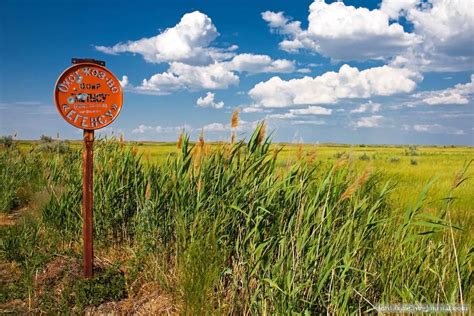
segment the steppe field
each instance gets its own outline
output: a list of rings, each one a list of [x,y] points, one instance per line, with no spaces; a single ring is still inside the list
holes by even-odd
[[[175,314],[313,314],[326,312],[340,314],[374,311],[377,304],[414,303],[473,303],[474,259],[474,168],[471,164],[474,148],[453,146],[389,146],[314,144],[275,144],[266,135],[263,124],[244,140],[225,143],[207,143],[203,135],[193,142],[183,133],[176,143],[130,142],[120,138],[99,139],[96,143],[94,173],[95,279],[82,280],[81,143],[77,141],[59,141],[45,136],[39,141],[19,141],[3,137],[0,152],[0,258],[1,262],[0,309],[12,313],[40,312]]]

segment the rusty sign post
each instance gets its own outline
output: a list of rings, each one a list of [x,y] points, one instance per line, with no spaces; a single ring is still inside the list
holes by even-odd
[[[82,205],[83,223],[83,253],[84,277],[89,278],[93,277],[93,156],[94,130],[102,128],[113,122],[120,112],[123,101],[123,92],[119,81],[105,66],[105,62],[91,59],[72,59],[73,65],[62,73],[56,83],[54,93],[54,98],[57,110],[66,121],[74,126],[83,130],[83,150],[82,155],[83,177],[82,181],[83,197]]]

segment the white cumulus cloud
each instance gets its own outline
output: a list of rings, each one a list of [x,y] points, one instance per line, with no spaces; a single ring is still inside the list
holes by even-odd
[[[119,79],[119,82],[122,88],[124,88],[128,86],[129,84],[128,76],[124,75],[120,81]]]
[[[209,63],[222,55],[226,56],[226,50],[210,47],[209,46],[219,34],[211,19],[205,14],[198,11],[184,14],[179,23],[155,36],[134,41],[129,41],[125,43],[119,43],[111,47],[101,46],[96,46],[96,49],[104,53],[113,54],[128,52],[142,55],[145,60],[152,63],[171,62],[176,61],[197,64]]]
[[[372,96],[387,96],[399,93],[405,93],[413,91],[416,86],[416,81],[420,79],[420,75],[408,69],[401,69],[388,66],[376,67],[360,71],[356,68],[348,65],[342,65],[338,72],[328,72],[316,77],[307,77],[296,79],[284,80],[276,76],[266,81],[256,84],[249,92],[250,97],[254,100],[257,106],[266,107],[290,107],[296,105],[319,104],[327,104],[336,103],[339,99],[348,98],[368,98]]]
[[[361,118],[353,124],[357,128],[370,128],[379,127],[382,122],[384,119],[384,117],[379,115],[372,115],[374,116],[364,117]]]
[[[468,104],[471,99],[474,92],[474,73],[470,78],[470,82],[463,84],[457,84],[453,87],[444,90],[424,92],[416,94],[415,97],[422,98],[422,102],[431,105],[454,104],[461,105]]]
[[[164,133],[175,133],[183,130],[192,131],[193,129],[192,127],[186,124],[181,126],[170,126],[166,127],[160,126],[153,126],[142,124],[140,124],[137,128],[133,129],[132,132],[134,134],[143,134],[147,132]]]
[[[346,5],[342,2],[335,2],[328,4],[321,0],[316,0],[309,6],[308,29],[302,30],[298,21],[291,22],[281,11],[277,13],[269,11],[262,13],[262,17],[269,25],[272,30],[285,35],[286,39],[280,42],[280,48],[289,52],[295,52],[301,49],[312,51],[336,60],[354,60],[385,59],[398,54],[421,40],[416,34],[407,33],[400,24],[390,22],[389,15],[377,9],[371,10]]]
[[[441,134],[460,135],[465,135],[465,134],[464,130],[452,127],[449,127],[438,124],[417,124],[413,126],[413,130],[417,132],[435,134]]]
[[[414,0],[383,0],[381,10],[387,13],[392,19],[404,18],[414,25],[414,33],[419,35],[423,39],[421,43],[412,47],[394,60],[392,64],[403,65],[419,69],[423,71],[462,71],[468,69],[474,69],[474,47],[472,37],[474,30],[474,8],[472,0],[432,0],[428,1]]]
[[[144,79],[141,85],[135,89],[140,92],[154,94],[167,94],[174,91],[184,89],[192,90],[207,89],[224,89],[239,83],[239,77],[234,73],[230,71],[221,63],[216,63],[205,66],[194,66],[182,63],[174,62],[169,67],[168,71],[154,75],[148,79]]]
[[[119,43],[111,47],[101,46],[96,46],[97,50],[110,54],[115,54],[128,52],[142,55],[147,62],[154,63],[169,63],[169,68],[165,71],[154,75],[142,81],[141,85],[133,86],[129,84],[127,76],[123,78],[123,84],[129,87],[129,91],[150,94],[167,94],[179,90],[224,89],[239,83],[239,73],[245,72],[250,74],[263,73],[288,73],[297,71],[293,60],[281,59],[273,59],[267,55],[247,53],[236,54],[238,48],[235,44],[223,49],[212,45],[213,41],[217,38],[219,34],[211,19],[205,14],[197,11],[183,15],[180,22],[173,27],[167,29],[155,36],[125,43]]]
[[[227,69],[233,70],[241,72],[256,73],[268,73],[272,72],[287,73],[295,71],[294,62],[288,60],[282,59],[272,60],[271,56],[265,55],[258,55],[245,53],[234,56],[232,60],[227,63]]]
[[[369,111],[373,113],[379,112],[380,108],[381,108],[381,104],[377,103],[372,103],[374,102],[370,101],[367,103],[361,104],[360,106],[355,109],[351,110],[350,113],[362,113],[369,112]]]
[[[237,85],[240,79],[238,73],[244,72],[251,73],[287,73],[295,70],[294,62],[282,59],[274,60],[270,57],[266,55],[242,54],[234,56],[230,61],[217,61],[208,65],[191,65],[179,62],[171,62],[168,71],[154,75],[148,79],[144,79],[141,85],[136,88],[135,91],[144,93],[155,94],[167,94],[179,90],[221,89],[225,89],[230,86]]]
[[[196,102],[197,105],[201,107],[209,107],[217,109],[219,109],[223,108],[224,104],[224,102],[223,101],[217,102],[215,102],[215,94],[211,92],[207,92],[206,96],[202,97],[199,97]]]

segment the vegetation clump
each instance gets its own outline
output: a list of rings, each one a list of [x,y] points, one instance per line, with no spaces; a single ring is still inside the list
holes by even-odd
[[[77,280],[62,288],[62,296],[48,295],[44,286],[40,295],[34,280],[38,272],[53,264],[58,256],[80,258],[81,218],[80,151],[72,150],[44,162],[45,180],[51,196],[30,222],[8,228],[1,237],[2,261],[18,264],[27,286],[18,298],[43,297],[32,308],[45,313],[55,305],[82,311],[89,306],[136,296],[149,286],[166,297],[172,297],[173,310],[186,314],[288,314],[294,312],[304,314],[330,313],[341,314],[373,311],[377,303],[465,303],[473,298],[472,276],[473,260],[472,241],[464,228],[454,223],[452,218],[453,192],[464,182],[468,164],[457,174],[443,206],[435,210],[427,209],[429,184],[415,202],[400,210],[393,206],[391,196],[396,187],[385,181],[383,175],[371,167],[358,171],[345,153],[333,164],[320,163],[303,154],[293,163],[281,167],[276,161],[281,150],[274,150],[264,125],[259,125],[247,142],[236,140],[211,147],[202,134],[194,146],[185,133],[181,134],[177,153],[161,163],[145,165],[136,150],[112,139],[98,140],[95,152],[94,207],[94,225],[98,256],[107,256],[118,266],[90,281]],[[113,249],[120,255],[110,255]]]

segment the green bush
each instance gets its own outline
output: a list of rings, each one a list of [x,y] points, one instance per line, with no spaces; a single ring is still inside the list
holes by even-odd
[[[359,156],[360,161],[361,160],[366,161],[370,160],[370,156],[368,155],[366,154],[368,153],[365,153]]]
[[[13,146],[14,144],[13,136],[9,135],[5,136],[1,136],[0,139],[0,145],[1,145],[6,148],[9,148]]]
[[[390,163],[398,163],[400,162],[400,158],[398,157],[390,157],[389,160]]]

